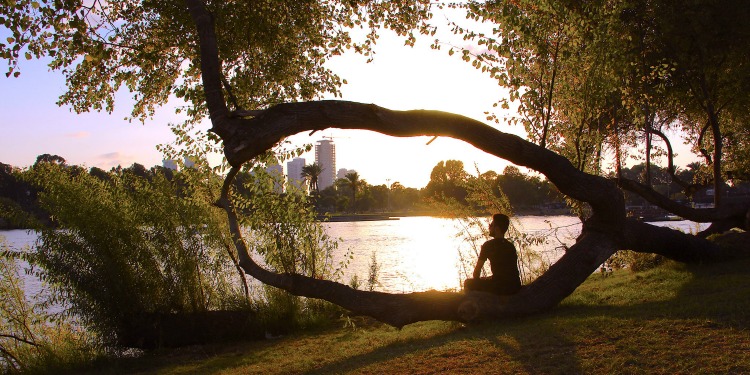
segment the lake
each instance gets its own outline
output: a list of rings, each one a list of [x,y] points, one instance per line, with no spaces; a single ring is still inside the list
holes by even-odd
[[[374,256],[379,269],[375,290],[396,293],[403,293],[433,289],[441,290],[460,289],[462,281],[472,271],[478,248],[485,239],[480,237],[472,243],[463,232],[475,236],[479,235],[480,229],[475,227],[465,228],[464,222],[451,219],[420,216],[422,217],[405,217],[397,220],[324,223],[329,236],[341,239],[337,260],[341,260],[349,250],[355,256],[343,274],[343,282],[348,283],[356,274],[362,288],[366,288],[370,265]],[[573,245],[581,227],[579,220],[571,216],[520,216],[515,218],[513,223],[522,234],[543,237],[544,242],[530,247],[546,262],[552,263],[562,255],[563,247]],[[0,231],[12,249],[19,250],[34,243],[37,235],[24,230]],[[689,232],[693,232],[706,226],[687,221],[654,222],[654,225],[667,226]],[[40,288],[39,282],[27,277],[27,290],[30,294]],[[482,227],[488,222],[482,220]]]

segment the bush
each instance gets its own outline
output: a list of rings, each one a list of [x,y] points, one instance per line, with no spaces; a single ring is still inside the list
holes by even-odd
[[[20,264],[17,260],[18,254],[11,253],[3,242],[0,252],[0,372],[5,373],[19,372],[28,373],[49,373],[67,371],[81,366],[100,356],[101,352],[92,344],[93,340],[82,331],[66,320],[52,319],[43,306],[28,300],[24,292],[24,280],[20,273]]]
[[[611,267],[617,269],[622,269],[626,268],[631,270],[633,272],[639,272],[649,270],[655,268],[664,263],[667,259],[660,255],[649,253],[641,253],[628,250],[621,250],[614,254],[606,263]]]
[[[28,179],[40,188],[39,204],[51,214],[57,228],[38,227],[40,236],[32,260],[37,267],[37,275],[54,287],[59,301],[71,305],[67,311],[110,342],[134,327],[143,325],[139,320],[150,314],[194,313],[227,308],[243,297],[244,280],[239,277],[235,265],[227,254],[229,243],[224,215],[210,204],[216,182],[188,169],[170,180],[161,173],[139,176],[125,169],[110,174],[111,179],[103,180],[77,170],[49,163],[40,163],[27,172]]]

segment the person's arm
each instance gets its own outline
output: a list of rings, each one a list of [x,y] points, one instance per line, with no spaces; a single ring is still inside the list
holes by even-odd
[[[483,245],[473,273],[473,278],[478,280],[481,276],[481,272],[484,264],[487,258],[485,254],[484,247]]]

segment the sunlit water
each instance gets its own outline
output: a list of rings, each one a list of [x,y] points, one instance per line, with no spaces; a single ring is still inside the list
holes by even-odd
[[[471,270],[478,248],[485,239],[480,238],[473,242],[467,239],[465,233],[465,222],[451,219],[428,217],[405,217],[397,220],[324,223],[330,237],[342,239],[335,257],[338,264],[349,252],[353,256],[340,281],[349,283],[356,274],[361,288],[368,288],[368,278],[373,256],[378,266],[377,280],[374,289],[379,291],[401,293],[433,289],[440,290],[460,289],[461,282]],[[571,246],[582,229],[579,220],[571,216],[520,216],[514,224],[524,233],[540,236],[545,239],[544,243],[531,247],[548,263],[553,262],[563,254],[562,246]],[[0,231],[0,240],[3,236],[12,249],[20,250],[33,245],[36,239],[35,233],[22,230]],[[687,232],[705,228],[689,221],[672,221],[653,224],[667,226]],[[25,276],[27,292],[31,295],[39,290],[41,283],[30,276]],[[481,228],[471,227],[467,233],[478,235]],[[486,226],[486,221],[482,221],[482,226]]]

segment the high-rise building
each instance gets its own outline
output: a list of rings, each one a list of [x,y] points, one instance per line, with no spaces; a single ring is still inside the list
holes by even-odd
[[[178,170],[178,166],[177,161],[176,161],[172,159],[165,159],[161,162],[163,162],[163,167],[170,170],[177,171]]]
[[[280,194],[284,192],[283,183],[283,167],[279,164],[273,164],[275,165],[270,165],[265,168],[266,172],[274,179],[274,185],[273,189],[276,193]]]
[[[286,163],[287,169],[287,179],[288,183],[300,188],[304,187],[305,180],[302,176],[302,170],[305,165],[305,158],[295,158]]]
[[[318,185],[320,191],[334,185],[336,174],[336,162],[335,143],[330,139],[324,139],[319,141],[315,146],[315,158],[316,162],[322,169],[320,176],[318,178]]]
[[[184,159],[183,163],[185,168],[192,168],[195,166],[196,160],[198,158],[196,158],[185,156]]]
[[[337,175],[337,179],[341,179],[346,178],[346,175],[351,172],[356,172],[355,170],[351,169],[342,168],[338,170]]]

